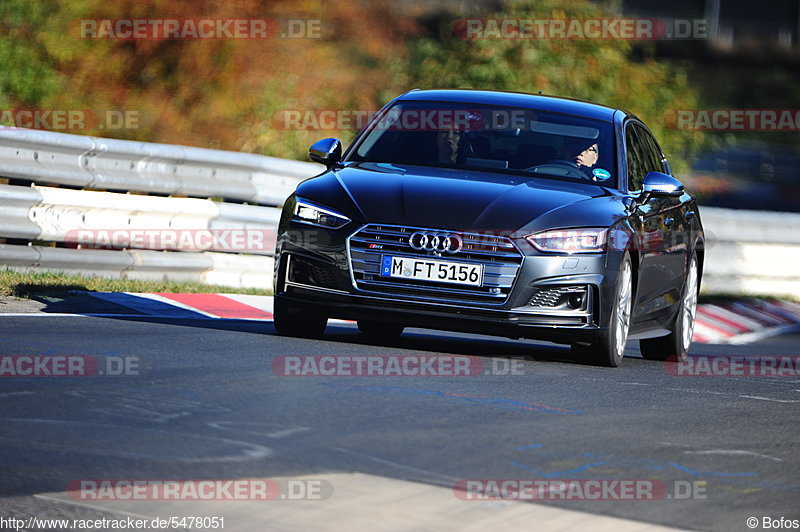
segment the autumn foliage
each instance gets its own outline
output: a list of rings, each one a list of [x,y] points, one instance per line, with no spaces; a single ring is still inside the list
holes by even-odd
[[[666,110],[692,106],[694,95],[679,72],[654,60],[634,61],[628,41],[463,40],[452,32],[453,21],[465,15],[440,12],[438,18],[411,11],[407,3],[388,0],[349,0],[341,3],[318,0],[80,0],[3,0],[0,7],[0,108],[78,109],[136,111],[140,117],[136,127],[115,131],[88,129],[78,133],[262,153],[281,157],[304,158],[308,144],[321,137],[338,136],[348,141],[356,132],[280,128],[276,122],[286,110],[374,110],[412,87],[464,87],[527,91],[575,97],[628,108],[641,115],[666,139],[667,148],[682,151],[694,142],[690,133],[664,130],[661,125]],[[83,19],[125,19],[262,18],[273,20],[320,20],[324,29],[319,38],[219,39],[85,39],[76,28]],[[483,16],[542,18],[608,16],[600,7],[585,0],[556,1],[522,1],[507,3],[499,13],[479,13]]]

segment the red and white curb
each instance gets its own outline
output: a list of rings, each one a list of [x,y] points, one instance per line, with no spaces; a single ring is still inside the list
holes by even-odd
[[[716,343],[741,344],[753,342],[763,338],[800,329],[800,304],[788,301],[745,299],[737,301],[713,304],[698,305],[693,341],[700,343]],[[142,314],[157,317],[228,319],[268,321],[273,320],[273,297],[238,294],[188,293],[88,293],[92,296],[136,310]],[[345,320],[329,320],[333,323],[353,323]],[[164,312],[171,308],[178,312]]]
[[[188,293],[121,293],[125,297],[115,297],[117,293],[89,293],[89,295],[136,310],[147,316],[156,317],[226,319],[261,321],[273,321],[273,296],[262,296],[242,294]],[[165,306],[188,312],[176,314],[163,311]],[[354,322],[346,320],[330,319],[329,323],[341,324]],[[138,299],[159,303],[160,305],[139,304]]]
[[[130,295],[147,298],[198,313],[212,318],[254,320],[261,321],[273,321],[273,298],[269,296],[258,296],[242,294],[185,293],[131,293]]]
[[[693,340],[700,343],[715,343],[742,344],[754,342],[766,337],[800,330],[800,304],[788,301],[745,299],[739,301],[715,304],[698,305]]]

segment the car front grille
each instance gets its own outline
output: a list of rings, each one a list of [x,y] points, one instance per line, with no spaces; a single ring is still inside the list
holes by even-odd
[[[413,300],[471,303],[486,303],[500,305],[507,300],[523,260],[522,254],[508,237],[477,233],[374,224],[366,226],[350,237],[348,243],[353,278],[358,289],[392,297]],[[381,277],[380,270],[383,256],[421,258],[458,262],[483,264],[484,275],[481,287],[393,277]],[[432,252],[414,250],[409,243],[410,236],[417,231],[451,235],[457,234],[463,242],[461,250],[455,253],[444,253],[437,255]]]

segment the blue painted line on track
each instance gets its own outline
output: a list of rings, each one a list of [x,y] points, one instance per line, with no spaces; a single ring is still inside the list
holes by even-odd
[[[563,477],[566,475],[573,475],[587,470],[596,467],[607,465],[607,462],[594,462],[577,467],[573,469],[548,473],[537,470],[521,463],[512,461],[511,464],[519,468],[544,478],[554,478]]]
[[[712,476],[721,477],[742,477],[757,476],[757,473],[753,472],[745,472],[727,473],[723,472],[701,471],[694,470],[673,462],[668,462],[668,465],[677,469],[695,476],[702,477]]]
[[[515,449],[519,451],[531,449],[540,448],[544,445],[543,444],[535,443],[536,444],[532,444],[518,447]]]
[[[206,315],[163,302],[147,298],[124,293],[94,292],[87,293],[93,297],[140,312],[144,315],[156,317],[185,318],[189,319],[208,318]]]

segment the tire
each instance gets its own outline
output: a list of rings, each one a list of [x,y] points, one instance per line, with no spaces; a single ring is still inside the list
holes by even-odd
[[[358,320],[357,323],[359,330],[366,335],[375,338],[393,338],[400,335],[404,330],[404,326],[399,324],[373,321],[369,320]]]
[[[640,340],[640,350],[644,359],[662,361],[669,359],[681,361],[687,358],[692,339],[698,296],[698,270],[696,254],[692,254],[689,264],[689,268],[681,299],[681,305],[669,335],[661,337]]]
[[[573,345],[572,350],[574,355],[593,364],[610,367],[618,367],[623,360],[631,318],[633,295],[633,270],[630,258],[626,252],[616,282],[616,289],[608,327],[601,338],[589,346]]]
[[[276,297],[273,315],[274,313],[274,327],[280,335],[305,338],[318,338],[322,336],[327,324],[327,318],[318,314],[309,311],[289,304]]]

